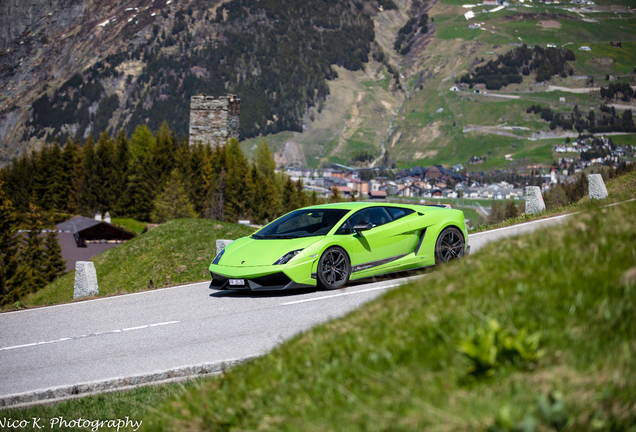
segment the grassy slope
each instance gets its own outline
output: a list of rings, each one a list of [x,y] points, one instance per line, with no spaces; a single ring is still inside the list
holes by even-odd
[[[512,418],[521,419],[525,413],[535,414],[537,394],[559,389],[563,393],[572,421],[579,423],[568,430],[592,430],[587,423],[590,415],[619,422],[636,420],[633,402],[636,398],[635,326],[636,300],[636,202],[604,209],[588,205],[585,215],[557,228],[487,246],[483,252],[429,274],[421,281],[395,290],[343,318],[322,325],[287,342],[268,355],[229,371],[222,378],[202,379],[192,383],[154,387],[90,397],[49,406],[3,412],[7,418],[55,417],[76,418],[144,418],[145,431],[161,428],[177,430],[423,430],[480,430],[489,425],[502,408],[509,408]],[[533,368],[503,366],[490,378],[470,379],[466,373],[468,360],[455,349],[470,326],[481,326],[486,316],[495,318],[507,328],[540,331],[543,356]],[[608,189],[615,198],[633,196],[636,189],[636,172],[608,182]]]
[[[251,228],[235,224],[203,219],[179,219],[164,224],[115,248],[107,250],[94,258],[99,286],[100,296],[139,291],[148,289],[150,279],[156,288],[209,279],[208,267],[215,255],[217,239],[235,239],[248,235],[255,230]],[[70,302],[73,298],[74,270],[22,301],[27,306],[36,306]]]

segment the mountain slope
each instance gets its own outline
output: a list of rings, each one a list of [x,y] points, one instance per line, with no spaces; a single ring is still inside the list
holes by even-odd
[[[300,131],[306,110],[324,100],[329,91],[326,80],[337,76],[331,65],[359,71],[367,61],[374,35],[371,17],[382,6],[376,2],[357,5],[347,0],[305,1],[239,0],[211,4],[201,1],[150,0],[139,2],[111,1],[106,3],[87,0],[82,3],[71,1],[55,3],[37,23],[12,40],[18,30],[8,33],[4,39],[6,47],[0,55],[0,142],[7,158],[43,140],[74,138],[84,139],[90,134],[124,127],[129,134],[138,124],[146,123],[155,131],[164,120],[180,135],[187,134],[190,95],[201,93],[217,96],[228,93],[238,94],[244,102],[241,117],[241,137],[248,137],[287,130]],[[67,9],[72,19],[58,19]],[[392,7],[390,0],[381,0],[386,7]]]

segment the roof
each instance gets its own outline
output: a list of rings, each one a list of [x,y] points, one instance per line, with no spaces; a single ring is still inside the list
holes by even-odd
[[[369,191],[369,195],[373,197],[385,197],[387,196],[387,192],[383,190],[379,191]]]
[[[101,222],[94,219],[81,216],[78,216],[69,220],[56,225],[58,230],[72,232],[76,229],[78,232],[84,229],[89,228],[101,223]]]

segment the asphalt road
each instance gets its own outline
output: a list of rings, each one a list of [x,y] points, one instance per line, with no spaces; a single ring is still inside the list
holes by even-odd
[[[286,293],[246,293],[209,290],[207,282],[35,309],[0,314],[0,400],[6,400],[7,396],[53,388],[161,372],[181,367],[238,359],[263,354],[283,341],[320,323],[347,313],[394,287],[404,283],[408,277],[350,286],[338,291],[298,291]],[[468,236],[473,254],[486,243],[563,221],[566,217],[557,217]]]

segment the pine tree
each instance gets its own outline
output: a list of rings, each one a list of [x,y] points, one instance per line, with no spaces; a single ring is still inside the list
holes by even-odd
[[[44,276],[47,282],[52,282],[65,273],[66,263],[62,258],[61,248],[57,240],[57,235],[55,231],[48,230],[46,234],[45,239],[45,247],[46,251],[44,264],[45,276]]]
[[[90,134],[82,149],[82,175],[81,179],[82,195],[82,200],[79,206],[80,213],[86,216],[93,216],[97,203],[97,196],[99,193],[96,175],[96,165],[95,146],[92,134]]]
[[[9,303],[11,299],[5,298],[14,288],[14,277],[18,271],[19,267],[19,238],[16,234],[17,221],[15,211],[11,202],[8,198],[5,192],[4,183],[0,181],[0,305]]]
[[[162,223],[172,219],[185,218],[194,218],[198,217],[193,205],[188,198],[186,193],[185,186],[178,171],[175,168],[171,173],[168,181],[162,193],[157,196],[153,204],[154,209],[151,214],[151,220],[156,223]]]
[[[308,204],[308,199],[306,194],[304,190],[304,186],[302,180],[300,179],[296,182],[295,186],[296,190],[295,199],[295,207],[294,209],[306,207]]]
[[[73,157],[72,164],[72,172],[70,181],[71,185],[69,192],[67,206],[69,213],[74,214],[80,214],[85,194],[84,195],[83,173],[83,149],[77,146],[74,150],[72,149],[69,150],[68,157],[71,157],[71,152]]]
[[[267,177],[273,178],[276,167],[276,164],[273,158],[270,150],[268,144],[264,141],[260,141],[257,146],[254,158],[257,168],[260,174]]]
[[[113,189],[116,199],[114,207],[114,212],[119,215],[124,215],[129,213],[125,207],[125,200],[124,198],[128,180],[130,159],[131,158],[129,142],[123,129],[119,133],[116,142],[114,162],[114,174]]]
[[[108,211],[113,210],[116,200],[117,193],[116,186],[118,180],[115,165],[115,144],[106,131],[101,134],[95,150],[94,169],[94,207],[101,215]]]
[[[46,285],[46,281],[45,276],[46,272],[45,265],[45,257],[43,240],[41,236],[42,224],[40,221],[40,215],[36,207],[30,203],[29,211],[26,215],[26,223],[25,227],[27,231],[25,238],[23,240],[23,244],[21,256],[22,266],[25,266],[32,270],[32,282],[30,276],[20,289],[20,296],[37,291]]]
[[[329,203],[337,203],[342,201],[342,197],[340,193],[340,190],[336,187],[332,187],[332,194],[329,199]]]
[[[505,210],[505,219],[513,218],[517,216],[517,208],[513,200],[509,200]]]
[[[152,171],[153,177],[153,184],[159,189],[163,188],[175,166],[175,156],[178,141],[176,136],[170,130],[166,120],[161,125],[156,135],[154,147],[151,152],[154,168]]]
[[[290,177],[287,176],[284,185],[282,195],[282,208],[284,213],[288,213],[296,208],[296,191],[293,183]]]
[[[54,179],[54,188],[53,192],[54,196],[54,208],[59,211],[64,212],[69,212],[69,199],[72,187],[73,169],[74,160],[77,153],[77,143],[69,139],[65,145],[61,155]]]
[[[138,125],[130,141],[130,156],[129,172],[126,190],[122,199],[122,208],[126,209],[125,214],[144,221],[149,221],[152,208],[152,203],[159,187],[155,182],[154,166],[152,159],[155,143],[154,137],[146,125]]]
[[[229,220],[236,221],[239,219],[247,219],[251,218],[250,209],[254,194],[254,186],[252,182],[248,162],[240,148],[238,141],[232,137],[227,143],[225,147],[227,174],[225,194],[225,207],[224,211],[225,217]]]
[[[34,181],[33,201],[43,210],[48,211],[53,209],[54,187],[54,180],[58,161],[54,160],[54,151],[52,145],[44,145],[39,152],[33,149],[32,157],[35,162],[35,170],[31,175]],[[58,157],[61,154],[57,152]]]

